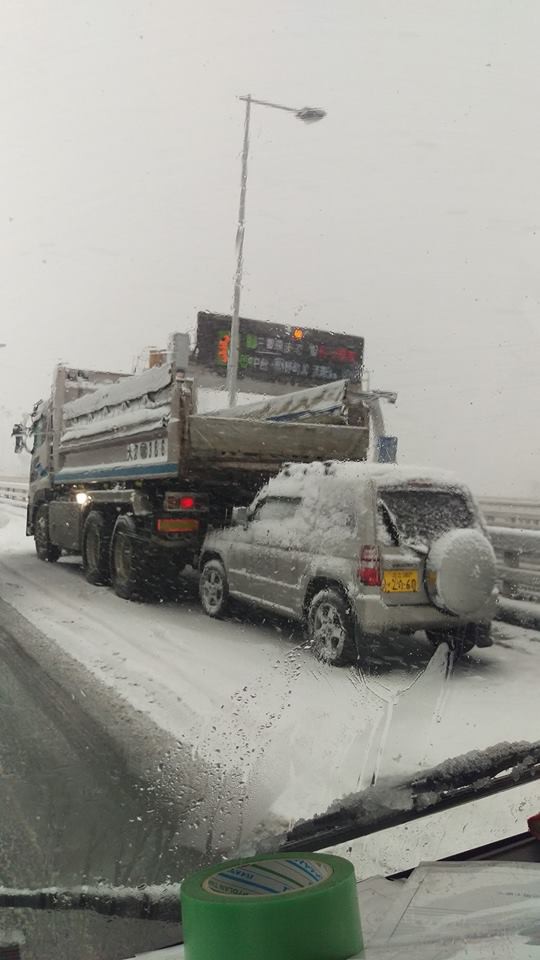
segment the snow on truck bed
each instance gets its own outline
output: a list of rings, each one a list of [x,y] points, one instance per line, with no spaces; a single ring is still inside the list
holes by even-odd
[[[319,387],[234,407],[201,414],[193,382],[187,380],[185,388],[199,408],[195,415],[190,400],[186,406],[189,417],[188,441],[182,447],[184,456],[196,461],[233,462],[247,461],[257,470],[263,461],[278,465],[293,451],[297,457],[360,459],[366,455],[369,431],[366,426],[347,425],[348,381],[340,381],[328,387]],[[92,461],[100,439],[120,443],[124,438],[155,431],[168,434],[169,440],[177,441],[176,420],[171,413],[174,367],[162,366],[125,379],[67,403],[64,408],[60,453],[65,456],[63,470],[56,476],[73,481],[81,464],[79,454],[86,444],[87,458]],[[96,475],[96,465],[92,462],[85,465]],[[359,399],[351,388],[351,404]],[[100,473],[102,479],[108,470],[105,463]],[[137,469],[131,465],[126,472]]]
[[[350,386],[346,379],[276,396],[239,394],[237,404],[233,407],[227,406],[227,394],[223,391],[200,388],[196,412],[216,417],[288,421],[322,416],[335,418],[340,422],[345,422],[344,412],[351,393],[351,402],[360,402],[354,394],[354,384]],[[150,404],[172,384],[173,368],[168,364],[146,370],[144,373],[123,378],[114,383],[102,386],[64,405],[64,420],[69,422],[113,408],[122,408],[136,400]]]
[[[62,443],[97,435],[101,433],[105,434],[111,431],[111,420],[115,430],[121,430],[123,436],[144,432],[149,432],[163,425],[170,412],[169,404],[160,404],[154,405],[150,403],[142,409],[138,408],[114,411],[114,416],[105,416],[97,420],[93,419],[89,422],[78,423],[62,432]]]
[[[283,422],[291,419],[295,420],[321,416],[335,418],[340,422],[345,422],[344,412],[348,400],[349,380],[340,380],[331,383],[304,389],[298,389],[281,395],[253,397],[251,401],[245,397],[239,401],[235,407],[222,407],[208,412],[212,415],[227,418],[233,418],[274,420]]]
[[[73,420],[86,415],[94,413],[108,407],[117,406],[162,390],[171,383],[171,366],[163,365],[148,370],[140,374],[122,378],[116,382],[99,387],[95,390],[65,404],[64,409],[64,419]]]
[[[170,415],[171,367],[167,365],[149,369],[141,374],[120,379],[114,383],[109,383],[65,404],[63,410],[63,430],[61,438],[62,445],[98,435],[119,432],[126,437],[140,433],[148,433],[166,424]]]

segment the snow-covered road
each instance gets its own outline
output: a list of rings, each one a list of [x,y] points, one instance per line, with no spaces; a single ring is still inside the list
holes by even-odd
[[[373,774],[402,776],[473,748],[504,740],[540,738],[540,721],[536,704],[540,679],[540,632],[497,623],[495,647],[471,653],[445,681],[446,646],[434,653],[424,636],[372,645],[363,674],[356,669],[338,669],[319,664],[302,645],[302,637],[285,623],[263,623],[251,617],[243,622],[213,622],[203,615],[191,590],[175,604],[141,605],[120,600],[108,589],[87,585],[76,562],[67,559],[55,565],[41,564],[24,532],[24,511],[2,504],[0,508],[0,596],[72,657],[84,664],[96,679],[186,745],[202,760],[242,769],[250,801],[243,810],[246,836],[271,812],[284,819],[314,815],[339,796],[370,784]]]

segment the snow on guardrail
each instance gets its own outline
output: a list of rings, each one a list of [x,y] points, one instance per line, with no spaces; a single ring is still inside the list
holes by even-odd
[[[27,496],[28,486],[27,482],[22,480],[8,479],[0,479],[0,502],[8,502],[17,507],[25,508],[27,503]]]
[[[485,497],[480,499],[480,504],[498,560],[501,592],[503,597],[518,601],[528,601],[534,604],[540,603],[540,500],[520,498],[503,498]]]

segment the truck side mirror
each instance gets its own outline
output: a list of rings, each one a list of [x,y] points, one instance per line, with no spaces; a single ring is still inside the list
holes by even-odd
[[[247,507],[234,507],[232,511],[232,525],[246,527],[248,520],[248,512]]]
[[[14,424],[11,436],[15,438],[15,448],[14,452],[17,454],[21,453],[24,449],[24,445],[23,438],[24,440],[23,426],[20,424]]]

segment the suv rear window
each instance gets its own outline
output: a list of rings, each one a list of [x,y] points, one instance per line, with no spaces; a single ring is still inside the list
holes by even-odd
[[[386,527],[395,543],[401,540],[407,540],[428,545],[443,534],[454,528],[465,528],[473,526],[475,521],[474,515],[463,495],[458,492],[450,490],[437,490],[388,489],[379,491],[379,509]]]

